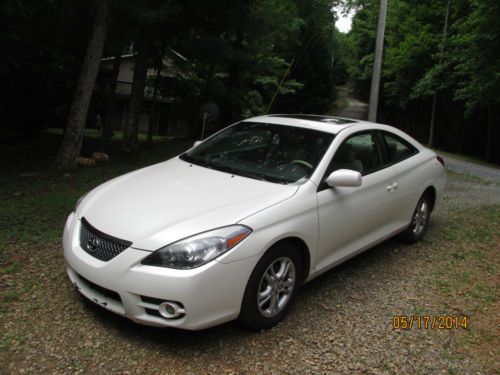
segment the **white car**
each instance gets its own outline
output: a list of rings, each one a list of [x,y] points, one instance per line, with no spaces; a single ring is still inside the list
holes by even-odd
[[[70,280],[83,296],[113,312],[142,324],[198,330],[238,318],[249,327],[259,329],[271,327],[285,316],[300,285],[367,249],[397,234],[408,243],[418,241],[425,233],[431,212],[443,194],[446,178],[442,159],[406,134],[393,127],[362,121],[312,115],[271,115],[247,119],[224,129],[182,154],[167,161],[132,172],[102,184],[81,198],[67,220],[63,237],[64,255]]]

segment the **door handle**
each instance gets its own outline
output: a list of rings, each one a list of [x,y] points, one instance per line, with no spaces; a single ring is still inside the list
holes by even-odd
[[[399,183],[395,182],[394,183],[387,186],[387,190],[388,192],[392,192],[396,190],[398,186],[398,184]]]

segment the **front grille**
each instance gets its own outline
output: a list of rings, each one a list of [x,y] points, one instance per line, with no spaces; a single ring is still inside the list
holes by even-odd
[[[101,232],[89,224],[85,218],[81,218],[80,239],[80,247],[89,254],[98,259],[104,261],[108,261],[115,257],[127,248],[131,246],[132,242],[116,238]]]

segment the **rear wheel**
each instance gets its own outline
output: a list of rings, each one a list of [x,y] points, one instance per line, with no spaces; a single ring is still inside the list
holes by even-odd
[[[412,217],[411,223],[405,231],[401,233],[399,237],[403,242],[410,243],[414,243],[419,241],[424,235],[427,230],[430,216],[431,207],[431,203],[428,194],[424,194],[418,202]]]
[[[303,270],[300,256],[298,251],[291,243],[280,243],[271,248],[262,258],[258,263],[251,275],[246,288],[242,304],[239,320],[247,326],[253,329],[266,329],[271,327],[284,318],[288,311],[295,296],[296,292],[302,281]]]

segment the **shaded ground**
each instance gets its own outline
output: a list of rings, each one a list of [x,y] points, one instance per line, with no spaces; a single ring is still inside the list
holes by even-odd
[[[200,332],[191,332],[143,327],[82,301],[66,279],[59,240],[65,217],[80,194],[103,178],[99,169],[83,169],[71,176],[54,178],[13,176],[0,186],[1,255],[0,260],[0,374],[21,373],[119,373],[124,374],[177,373],[362,373],[366,374],[493,373],[500,367],[500,342],[498,334],[499,304],[498,277],[500,266],[500,187],[451,173],[445,199],[434,214],[429,230],[423,242],[410,246],[390,240],[340,266],[305,286],[300,293],[288,318],[271,330],[259,333],[248,331],[234,322]],[[467,329],[438,330],[434,329],[393,330],[392,319],[396,315],[438,315],[467,316],[470,324]],[[147,163],[148,156],[121,159],[104,169],[106,178]],[[173,152],[174,145],[165,142],[164,157]],[[162,154],[162,147],[155,149],[154,160]]]

